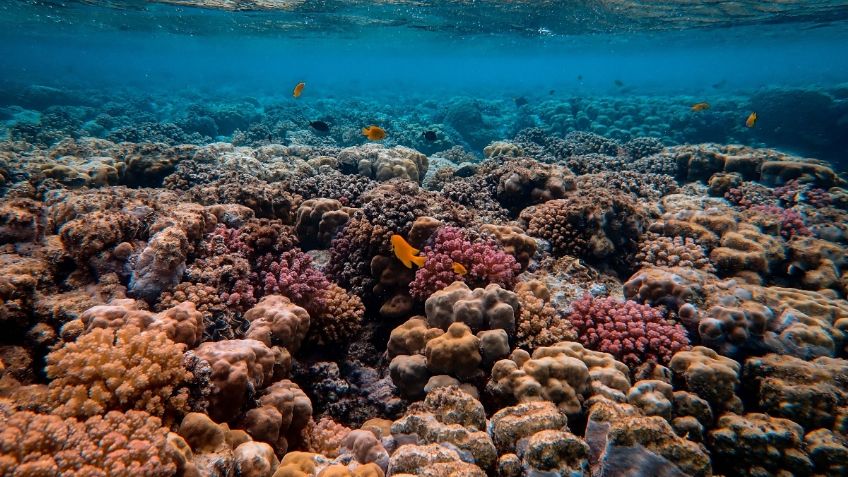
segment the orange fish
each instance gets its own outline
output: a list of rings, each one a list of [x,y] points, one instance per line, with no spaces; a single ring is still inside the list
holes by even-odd
[[[695,112],[700,111],[706,110],[710,108],[710,104],[706,102],[700,102],[691,106],[691,111]]]
[[[366,128],[362,128],[362,134],[372,141],[376,141],[384,139],[386,136],[385,130],[375,125],[371,125]]]
[[[395,234],[391,236],[391,243],[396,257],[408,268],[412,268],[413,263],[419,267],[423,266],[425,262],[425,257],[417,256],[419,250],[413,247],[402,237],[399,235]]]
[[[452,266],[453,271],[459,275],[462,276],[466,275],[468,273],[466,268],[461,264],[456,262],[454,262]]]
[[[758,116],[756,112],[752,112],[747,119],[745,125],[749,128],[753,128],[758,120]]]
[[[299,82],[295,87],[293,91],[293,96],[294,98],[298,98],[301,94],[305,86],[305,82]]]

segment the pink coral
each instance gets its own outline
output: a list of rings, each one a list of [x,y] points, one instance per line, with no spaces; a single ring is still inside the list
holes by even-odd
[[[753,182],[744,182],[737,187],[731,188],[723,195],[729,202],[743,208],[749,208],[754,206],[769,205],[775,205],[776,201],[774,195],[774,191],[763,185]]]
[[[426,258],[425,264],[416,273],[415,278],[410,285],[410,292],[413,297],[423,300],[435,292],[446,287],[455,281],[463,281],[471,287],[484,287],[489,284],[497,284],[505,288],[510,288],[514,285],[516,276],[520,271],[520,266],[512,255],[505,252],[492,239],[480,239],[472,242],[463,230],[455,227],[446,226],[440,228],[436,233],[432,244],[425,247],[423,254]],[[454,262],[460,264],[467,270],[467,274],[461,275],[452,270]]]
[[[820,188],[815,188],[810,184],[801,184],[798,179],[793,179],[780,186],[774,188],[773,194],[780,202],[785,207],[789,208],[804,202],[816,208],[820,208],[827,207],[833,201],[828,191]]]
[[[689,348],[689,341],[683,326],[665,320],[661,312],[657,309],[631,301],[621,302],[613,298],[594,298],[587,294],[572,304],[571,321],[578,333],[579,341],[588,348],[608,353],[632,367],[648,362],[667,363],[675,352]]]
[[[790,207],[796,205],[801,197],[801,194],[805,188],[797,179],[793,179],[780,186],[774,188],[772,194],[779,200],[781,204]]]
[[[807,228],[800,213],[792,209],[786,209],[776,206],[754,206],[749,209],[766,216],[771,216],[780,221],[780,235],[788,240],[795,236],[807,236],[812,235],[811,231]]]
[[[823,208],[829,206],[833,202],[833,198],[829,192],[823,189],[817,188],[812,188],[805,193],[804,197],[807,203],[816,208]]]
[[[273,260],[270,255],[266,255],[258,260],[257,267],[264,272],[263,282],[265,294],[281,294],[309,310],[324,307],[321,290],[326,290],[329,285],[329,281],[324,274],[312,266],[312,257],[301,251],[296,249],[282,253],[278,260]]]

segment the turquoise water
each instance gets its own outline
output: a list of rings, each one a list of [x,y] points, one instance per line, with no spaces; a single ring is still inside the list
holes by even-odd
[[[700,138],[683,136],[668,123],[661,131],[669,142],[697,139],[782,147],[797,153],[842,162],[846,148],[846,84],[848,80],[848,7],[839,2],[803,2],[766,6],[744,1],[727,7],[668,2],[543,2],[539,7],[530,2],[437,2],[428,6],[412,2],[337,2],[270,4],[245,2],[241,11],[144,2],[39,2],[5,2],[0,23],[0,62],[3,90],[11,93],[0,102],[14,104],[15,89],[37,84],[68,90],[95,89],[105,97],[116,92],[162,100],[175,93],[191,95],[208,102],[253,97],[265,104],[292,104],[291,91],[296,82],[306,81],[306,92],[296,103],[309,108],[322,100],[368,100],[373,111],[394,119],[401,113],[393,107],[410,100],[446,104],[458,96],[504,102],[493,106],[504,135],[517,129],[513,97],[527,97],[531,116],[542,102],[613,97],[641,109],[650,96],[657,114],[668,120],[696,101],[723,102],[745,122],[753,95],[778,88],[827,93],[833,101],[797,108],[793,102],[810,102],[797,97],[766,105],[774,110],[760,116],[762,131],[713,131]],[[800,113],[811,116],[800,118],[809,131],[792,131]],[[537,126],[548,127],[545,118],[531,118]],[[161,120],[174,120],[160,110]]]

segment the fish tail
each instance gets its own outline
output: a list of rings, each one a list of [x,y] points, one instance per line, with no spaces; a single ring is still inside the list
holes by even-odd
[[[422,256],[413,256],[409,259],[419,267],[423,267],[426,261],[426,257]]]

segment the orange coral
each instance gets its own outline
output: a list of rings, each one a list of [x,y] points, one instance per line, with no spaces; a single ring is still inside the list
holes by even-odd
[[[85,421],[51,415],[41,415],[26,411],[10,413],[0,410],[0,417],[4,422],[3,429],[0,433],[0,475],[15,477],[36,476],[83,477],[96,476],[129,477],[133,476],[168,477],[176,473],[175,457],[170,447],[166,445],[167,429],[162,427],[159,419],[141,411],[130,411],[123,413],[112,411],[103,416],[94,416]]]
[[[189,395],[185,384],[193,375],[183,367],[184,345],[173,343],[164,332],[156,331],[139,332],[134,326],[117,330],[97,329],[81,337],[75,342],[67,343],[47,356],[46,375],[52,379],[48,387],[47,400],[55,405],[54,413],[64,417],[74,416],[86,417],[112,410],[140,409],[159,417],[186,410]]]
[[[516,343],[531,350],[541,346],[549,346],[561,341],[572,341],[577,339],[577,334],[569,320],[564,318],[550,302],[550,293],[544,283],[538,280],[532,280],[527,282],[521,282],[516,285],[515,290],[520,305],[520,312],[517,317]]]

